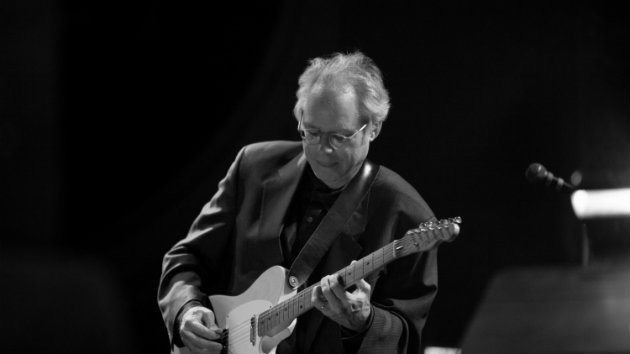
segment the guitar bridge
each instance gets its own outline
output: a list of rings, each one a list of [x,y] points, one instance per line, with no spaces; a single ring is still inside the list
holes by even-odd
[[[221,332],[219,341],[222,345],[222,347],[221,354],[227,354],[228,352],[228,339],[229,341],[228,329],[225,329]]]

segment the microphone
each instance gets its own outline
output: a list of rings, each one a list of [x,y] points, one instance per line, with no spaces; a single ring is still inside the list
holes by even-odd
[[[525,172],[525,174],[529,182],[535,183],[544,182],[545,186],[549,187],[553,187],[556,191],[567,190],[573,190],[576,188],[559,177],[555,177],[551,172],[547,171],[545,167],[538,163],[531,163]]]

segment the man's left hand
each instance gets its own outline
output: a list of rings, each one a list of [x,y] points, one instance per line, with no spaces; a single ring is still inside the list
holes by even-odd
[[[326,276],[321,280],[320,284],[313,289],[311,300],[312,304],[324,315],[344,327],[356,332],[361,332],[366,328],[371,311],[370,298],[371,290],[371,286],[363,279],[356,283],[356,288],[352,293],[348,292],[344,289],[343,281],[340,276],[335,274]]]

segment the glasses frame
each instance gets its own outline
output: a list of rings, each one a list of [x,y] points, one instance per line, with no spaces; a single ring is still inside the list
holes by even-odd
[[[301,117],[299,121],[298,127],[298,131],[302,139],[306,144],[311,145],[319,144],[321,141],[321,137],[324,135],[328,136],[328,144],[334,149],[338,149],[349,144],[349,142],[368,126],[368,123],[363,124],[363,126],[350,135],[345,135],[338,133],[322,133],[320,132],[315,134],[310,132],[307,130],[302,128],[302,123],[303,117]],[[340,143],[333,143],[334,140],[331,139],[333,136],[339,139]],[[307,138],[309,133],[312,138]]]

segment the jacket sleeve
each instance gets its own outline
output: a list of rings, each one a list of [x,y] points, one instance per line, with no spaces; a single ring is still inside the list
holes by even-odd
[[[223,292],[227,283],[226,277],[228,272],[224,271],[230,262],[226,249],[229,245],[234,224],[238,193],[239,172],[244,153],[243,148],[238,154],[225,176],[219,183],[217,192],[213,197],[203,208],[200,214],[193,223],[186,238],[176,243],[165,255],[163,259],[162,270],[158,291],[158,302],[170,339],[171,347],[175,344],[181,345],[178,332],[174,327],[178,316],[183,307],[192,301],[198,301],[208,307],[207,295]]]
[[[421,257],[426,265],[424,270],[419,272],[423,275],[416,279],[422,286],[398,283],[400,281],[413,282],[414,276],[406,280],[390,280],[382,282],[380,287],[392,287],[391,282],[396,282],[397,286],[405,288],[409,291],[405,297],[403,289],[398,289],[397,294],[374,295],[374,316],[372,324],[365,336],[358,353],[420,353],[421,347],[421,335],[432,303],[437,291],[437,284],[436,249],[426,253]],[[424,290],[420,291],[421,286]]]
[[[357,353],[420,353],[422,333],[432,303],[437,293],[437,248],[428,251],[414,254],[395,261],[390,264],[378,275],[378,279],[366,279],[372,286],[372,302],[375,313],[370,327],[365,335],[360,347]],[[391,235],[391,239],[403,236],[408,229],[416,228],[419,223],[435,219],[431,210],[418,195],[416,198],[399,197],[385,217],[378,233]]]

